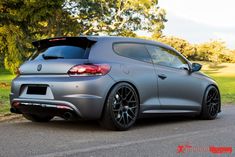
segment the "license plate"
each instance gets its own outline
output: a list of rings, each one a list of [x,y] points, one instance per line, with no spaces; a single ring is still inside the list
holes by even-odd
[[[28,85],[27,94],[38,95],[46,95],[47,87],[45,86],[29,86]]]

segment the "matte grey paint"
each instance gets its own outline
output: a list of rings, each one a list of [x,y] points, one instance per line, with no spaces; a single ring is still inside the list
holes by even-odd
[[[72,108],[81,118],[90,119],[98,119],[101,117],[106,98],[111,88],[116,84],[120,82],[127,82],[133,86],[136,89],[139,96],[140,104],[140,115],[142,116],[151,113],[185,113],[189,112],[196,113],[200,113],[203,99],[204,92],[209,85],[217,86],[217,84],[211,79],[200,72],[190,72],[192,64],[188,61],[190,69],[188,70],[171,68],[169,67],[161,66],[124,57],[116,54],[113,50],[113,44],[119,42],[130,42],[155,45],[164,47],[179,53],[169,46],[153,41],[133,38],[113,37],[86,37],[90,40],[96,41],[96,43],[91,47],[90,54],[88,59],[64,59],[26,61],[20,68],[21,75],[15,78],[12,82],[10,97],[11,105],[13,101],[41,103],[56,105],[57,104],[64,104]],[[80,77],[70,77],[67,73],[69,69],[75,65],[85,63],[106,63],[111,66],[111,70],[106,76]],[[31,84],[40,84],[47,85],[51,92],[47,93],[45,96],[29,95],[25,94],[24,87]],[[42,66],[39,72],[37,68],[41,64]]]

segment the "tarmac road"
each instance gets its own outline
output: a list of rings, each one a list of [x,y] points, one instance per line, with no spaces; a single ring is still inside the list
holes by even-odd
[[[0,123],[0,156],[3,157],[7,156],[12,157],[41,156],[39,157],[64,156],[105,156],[109,157],[134,156],[154,156],[152,157],[178,156],[235,156],[235,105],[225,105],[216,120],[202,120],[186,117],[159,117],[155,118],[138,120],[135,126],[128,131],[122,132],[105,130],[99,126],[97,122],[85,121],[65,121],[57,118],[48,123],[35,123],[24,120],[7,122]]]

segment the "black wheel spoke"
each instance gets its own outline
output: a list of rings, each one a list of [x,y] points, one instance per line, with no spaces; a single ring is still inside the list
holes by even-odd
[[[129,103],[136,103],[136,101],[134,100],[130,101],[127,102]]]
[[[130,110],[137,108],[137,106],[132,106],[134,107],[129,107],[129,109],[132,109]]]
[[[128,100],[129,101],[134,101],[132,100],[134,96],[134,95],[132,94]]]
[[[128,90],[130,91],[126,94],[125,99],[127,99],[128,98],[130,94],[132,94],[131,90]]]
[[[209,112],[212,113],[213,113],[213,106],[210,106],[210,108]]]
[[[119,109],[113,109],[114,112],[119,112],[121,110]]]
[[[135,115],[134,111],[132,111],[134,110],[129,108],[130,113],[133,115]]]
[[[116,119],[119,123],[123,118],[123,115],[119,113],[119,114],[117,115],[121,117],[116,117]]]
[[[212,97],[212,99],[215,99],[217,95],[217,94],[218,93],[216,89]]]
[[[135,113],[134,112],[130,110],[128,111],[131,111],[132,117],[128,112],[127,114],[130,119],[133,120],[135,116]]]
[[[121,88],[121,95],[122,99],[123,97],[125,94],[124,95],[125,89],[126,88]]]
[[[123,113],[123,117],[124,125],[127,125],[128,124],[127,120],[126,115],[127,114]]]
[[[128,114],[127,114],[130,119],[133,120],[134,120],[134,118]]]

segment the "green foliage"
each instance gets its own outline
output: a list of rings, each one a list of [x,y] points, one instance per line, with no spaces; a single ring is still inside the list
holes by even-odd
[[[4,67],[14,73],[19,65],[29,57],[34,50],[31,44],[32,41],[45,38],[59,36],[95,35],[116,35],[121,36],[136,37],[135,31],[144,30],[152,34],[152,38],[167,44],[173,47],[189,59],[194,60],[199,60],[212,61],[217,63],[222,62],[235,62],[235,51],[228,50],[222,41],[212,41],[201,44],[194,45],[183,39],[172,37],[162,36],[162,30],[164,29],[164,25],[166,13],[164,9],[159,8],[157,0],[72,0],[49,0],[45,1],[37,0],[0,0],[0,67]]]
[[[159,36],[161,35],[161,31],[164,27],[165,17],[165,11],[157,6],[157,0],[142,0],[138,1],[134,0],[55,0],[49,0],[45,1],[37,0],[0,0],[0,67],[4,66],[7,69],[14,73],[19,65],[24,61],[32,54],[33,50],[31,43],[34,40],[51,37],[60,36],[92,35],[97,34],[104,34],[126,36],[135,37],[136,35],[133,31],[140,30],[147,30]]]
[[[226,62],[235,62],[235,52],[226,48],[225,43],[219,40],[214,40],[200,44],[192,44],[187,41],[186,40],[175,37],[171,37],[163,36],[159,38],[152,38],[158,41],[162,42],[171,46],[181,53],[187,58],[191,60],[195,60],[206,61],[217,63]]]
[[[196,52],[196,48],[195,46],[191,44],[187,41],[186,40],[175,37],[168,37],[164,36],[160,38],[158,38],[158,41],[162,42],[168,45],[169,45],[174,48],[181,53],[186,57],[189,59],[193,59],[195,57],[197,50]]]
[[[86,35],[97,35],[97,34],[101,35],[105,34],[112,35],[125,35],[135,36],[133,31],[142,30],[146,30],[153,33],[157,34],[161,34],[161,32],[164,27],[164,22],[166,22],[165,15],[165,10],[159,8],[157,4],[158,4],[158,0],[96,0],[75,0],[75,2],[68,3],[67,7],[74,16],[83,27],[81,34]],[[132,32],[131,34],[125,32]]]
[[[212,42],[208,42],[198,45],[197,48],[197,56],[201,58],[199,59],[205,61],[217,62],[221,62],[222,60],[223,59],[219,58],[222,53],[226,50],[225,43],[220,41],[210,41]]]
[[[0,32],[4,32],[5,38],[6,44],[7,42],[5,49],[6,50],[9,52],[6,56],[6,53],[4,59],[4,64],[7,69],[14,73],[16,68],[19,66],[22,60],[22,56],[20,52],[22,48],[20,44],[17,41],[21,39],[22,37],[22,32],[17,27],[13,25],[9,25],[8,27],[4,26],[0,28],[2,28],[2,31]]]
[[[44,38],[49,37],[69,35],[75,35],[76,33],[78,22],[70,17],[70,13],[63,9],[64,0],[56,0],[58,1],[50,0],[47,1],[35,0],[28,1],[24,0],[2,0],[0,3],[0,54],[1,67],[4,62],[4,67],[14,73],[19,65],[29,57],[33,51],[33,48],[31,44],[31,41]]]

